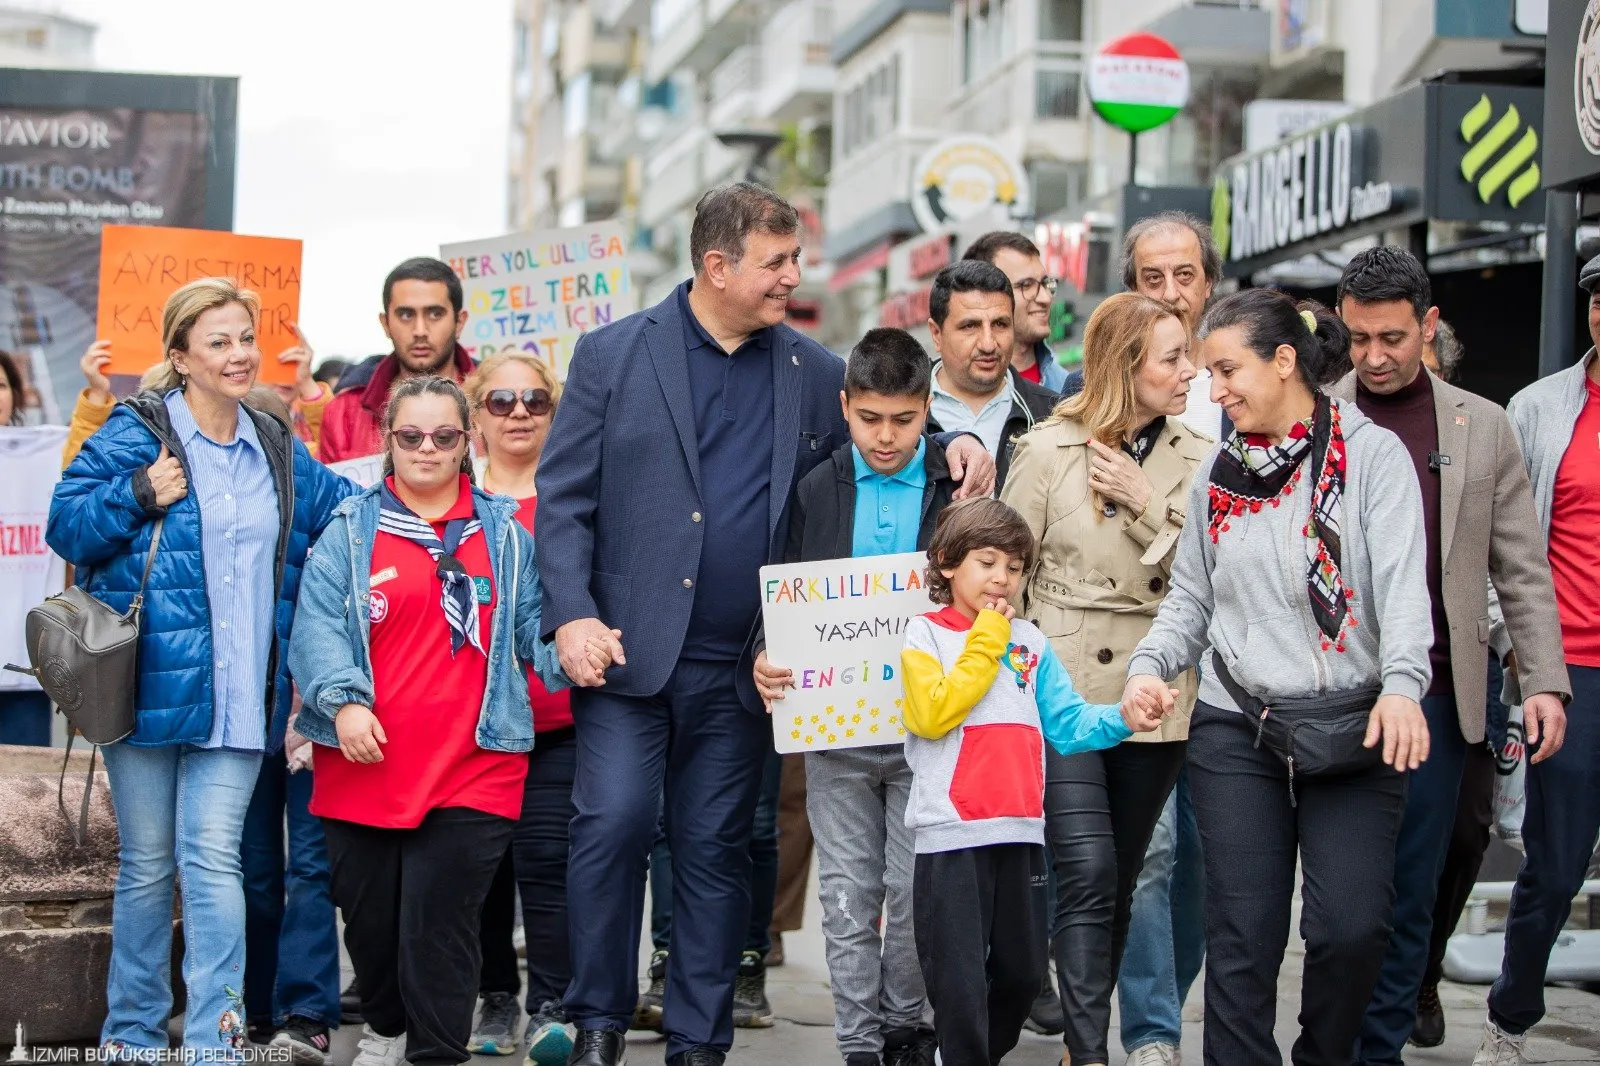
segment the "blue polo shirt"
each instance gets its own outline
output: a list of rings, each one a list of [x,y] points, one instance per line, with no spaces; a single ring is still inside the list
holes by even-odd
[[[868,465],[858,447],[852,445],[856,498],[853,522],[852,557],[894,554],[916,551],[926,477],[924,461],[926,443],[923,439],[910,462],[892,475],[878,474]]]
[[[684,326],[684,340],[697,437],[705,529],[688,630],[681,655],[686,658],[717,661],[738,659],[760,609],[758,571],[768,561],[770,484],[775,420],[772,352],[775,331],[770,327],[756,332],[730,356],[696,320],[688,299],[692,280],[680,285],[676,294]]]

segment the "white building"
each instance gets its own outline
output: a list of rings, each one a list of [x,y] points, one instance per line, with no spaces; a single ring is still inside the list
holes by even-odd
[[[94,67],[94,40],[98,27],[94,24],[56,12],[12,4],[0,6],[0,67],[87,69]]]

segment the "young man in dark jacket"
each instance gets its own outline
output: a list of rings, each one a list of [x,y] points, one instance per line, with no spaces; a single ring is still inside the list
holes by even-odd
[[[931,1066],[936,1042],[922,1020],[928,1008],[911,924],[912,837],[904,819],[911,778],[899,740],[891,743],[805,753],[808,813],[818,856],[828,963],[836,1010],[836,1038],[847,1066]],[[842,403],[852,439],[802,479],[792,501],[784,561],[797,562],[893,554],[926,549],[941,511],[951,502],[955,488],[940,446],[926,435],[932,371],[922,347],[908,334],[898,329],[874,329],[865,335],[847,360]],[[793,683],[792,671],[768,663],[763,649],[754,664],[757,688],[770,708]],[[855,917],[881,914],[882,924]]]

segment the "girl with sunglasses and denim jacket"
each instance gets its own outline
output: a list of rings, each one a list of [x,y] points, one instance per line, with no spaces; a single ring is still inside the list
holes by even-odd
[[[467,399],[454,382],[427,376],[397,386],[384,415],[385,479],[339,507],[307,563],[289,661],[305,702],[296,726],[309,740],[339,750],[319,757],[310,811],[324,819],[335,901],[342,910],[366,1028],[356,1062],[362,1066],[395,1066],[398,1062],[465,1063],[480,965],[479,914],[519,815],[534,729],[524,668],[531,665],[550,689],[567,685],[552,649],[538,640],[541,593],[531,536],[515,519],[516,503],[473,486]],[[607,650],[595,648],[595,663],[609,663]]]

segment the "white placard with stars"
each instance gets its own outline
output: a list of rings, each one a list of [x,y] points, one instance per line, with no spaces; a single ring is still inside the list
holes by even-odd
[[[772,708],[776,750],[785,753],[903,742],[901,659],[906,622],[936,608],[925,593],[925,553],[914,553],[762,567],[760,578],[768,662],[794,671],[794,686]]]

